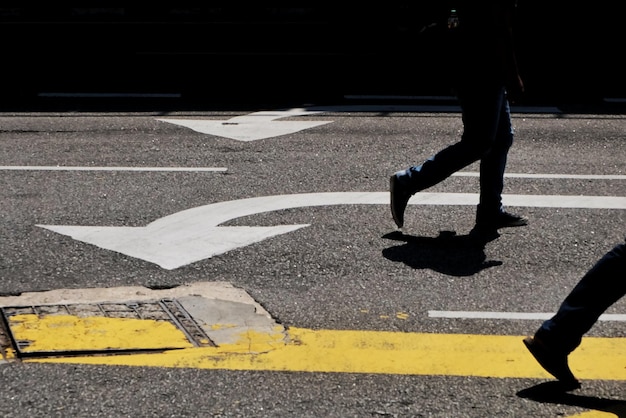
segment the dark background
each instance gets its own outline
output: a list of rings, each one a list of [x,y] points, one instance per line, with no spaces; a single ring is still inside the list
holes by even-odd
[[[424,26],[447,13],[446,1],[430,2],[386,1],[384,5],[285,7],[252,7],[231,2],[222,7],[200,6],[71,7],[62,5],[0,8],[0,34],[3,40],[4,104],[29,101],[46,92],[133,93],[180,93],[187,101],[260,101],[269,99],[333,100],[349,95],[447,96],[451,93],[442,66],[451,60],[437,28],[421,32]],[[606,1],[585,2],[545,1],[519,1],[516,26],[519,61],[527,89],[525,100],[528,104],[599,104],[606,98],[626,97],[626,87],[622,75],[626,69],[620,57],[624,39],[620,13]]]

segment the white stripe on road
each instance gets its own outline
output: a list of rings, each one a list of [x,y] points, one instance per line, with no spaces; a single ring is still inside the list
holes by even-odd
[[[221,167],[103,167],[81,166],[0,166],[0,171],[135,171],[142,172],[146,171],[155,172],[219,172],[227,171],[227,168]],[[574,174],[544,174],[510,173],[506,173],[504,177],[511,178],[544,179],[572,179],[595,180],[626,180],[626,175]],[[451,175],[459,177],[479,177],[479,172],[458,172]]]
[[[456,98],[444,96],[346,96],[346,99],[387,99],[400,100],[404,99],[413,100],[426,100],[441,103],[423,104],[391,105],[370,104],[356,105],[322,106],[314,106],[310,108],[326,112],[432,112],[457,113],[461,111],[461,107],[456,102]],[[511,106],[511,113],[540,113],[559,114],[563,113],[558,107],[550,106]]]
[[[516,173],[505,173],[505,177],[510,178],[546,179],[573,179],[596,180],[626,180],[626,175],[605,175],[583,174],[538,174]],[[452,176],[467,177],[479,177],[480,173],[478,172],[459,172],[452,174]]]
[[[519,320],[545,320],[551,318],[555,313],[538,313],[516,312],[500,312],[478,311],[440,311],[432,310],[428,312],[428,316],[432,318],[466,319],[496,319]],[[626,314],[602,314],[599,319],[602,321],[626,321]]]
[[[594,196],[572,195],[522,195],[510,194],[508,195],[503,195],[503,202],[504,206],[519,207],[569,208],[592,209],[626,209],[626,197],[618,196]],[[479,195],[468,193],[427,193],[421,192],[412,196],[408,203],[412,205],[477,205],[479,201]],[[379,199],[385,199],[385,203],[388,203],[389,197],[389,193],[381,193]]]
[[[0,166],[0,170],[17,171],[121,171],[144,172],[220,172],[227,171],[227,168],[221,167],[112,167],[73,166]]]
[[[178,93],[94,93],[56,92],[42,92],[37,94],[40,97],[63,98],[180,98],[182,94]]]

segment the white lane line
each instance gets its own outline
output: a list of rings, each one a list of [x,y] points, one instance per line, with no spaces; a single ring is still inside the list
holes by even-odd
[[[555,313],[537,313],[515,312],[500,312],[478,311],[440,311],[432,310],[428,312],[428,316],[432,318],[465,319],[496,319],[519,320],[545,320],[551,318]],[[626,321],[626,314],[602,314],[599,319],[603,321]]]
[[[102,167],[80,166],[0,166],[0,171],[126,171],[149,172],[223,172],[228,170],[224,167]],[[576,174],[537,174],[515,173],[506,173],[504,177],[511,178],[548,179],[573,179],[596,180],[626,180],[626,175],[604,175],[584,174],[580,175]],[[458,172],[452,174],[452,176],[463,177],[479,177],[479,172]]]
[[[573,179],[596,180],[626,180],[626,175],[605,175],[583,174],[538,174],[516,173],[505,173],[505,177],[510,178],[544,179]],[[479,172],[458,172],[453,174],[453,176],[466,177],[479,177]]]
[[[503,195],[503,202],[505,206],[518,207],[570,208],[591,209],[626,209],[626,197],[616,196],[602,196],[548,195],[521,195],[511,194],[509,195]],[[468,193],[432,193],[420,192],[410,198],[409,204],[420,205],[478,205],[479,195]],[[389,193],[381,193],[381,199],[385,198],[388,204]]]
[[[88,93],[90,92],[82,93],[60,92],[42,92],[37,95],[40,97],[67,98],[181,98],[181,93]]]
[[[121,171],[144,172],[222,172],[227,171],[227,168],[221,167],[102,167],[80,166],[0,166],[0,170],[15,171]]]
[[[376,112],[384,111],[389,112],[433,112],[456,113],[461,111],[461,107],[456,103],[456,99],[451,97],[443,96],[377,96],[373,95],[369,96],[363,95],[361,96],[344,96],[348,100],[353,99],[360,100],[364,99],[423,100],[435,101],[441,103],[423,104],[393,105],[382,105],[376,104],[370,105],[366,104],[362,105],[324,106],[315,106],[311,108],[322,110],[328,112],[365,112],[369,111]],[[539,113],[559,114],[563,113],[558,107],[550,106],[538,107],[540,106],[511,106],[511,113],[528,113],[526,114]],[[447,102],[451,104],[442,104]]]

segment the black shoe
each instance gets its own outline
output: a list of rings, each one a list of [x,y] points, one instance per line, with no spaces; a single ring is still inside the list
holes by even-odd
[[[392,217],[398,228],[402,228],[404,221],[404,213],[409,200],[412,195],[399,183],[398,172],[390,177],[390,202]]]
[[[536,337],[528,337],[523,340],[524,344],[533,356],[543,368],[561,382],[566,390],[572,390],[580,388],[580,383],[573,374],[570,369],[568,363],[568,357],[567,353],[560,352],[549,348],[543,341]]]
[[[490,231],[488,230],[494,231],[500,228],[524,226],[528,224],[528,219],[519,215],[514,214],[504,211],[502,211],[488,218],[486,215],[478,214],[475,229],[477,230]]]
[[[496,228],[483,228],[477,225],[469,232],[469,238],[473,240],[473,241],[477,243],[481,243],[485,244],[494,240],[500,237],[500,235]]]

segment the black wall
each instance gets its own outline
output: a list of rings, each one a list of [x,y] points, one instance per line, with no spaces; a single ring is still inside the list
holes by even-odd
[[[441,13],[443,2],[411,2],[389,1],[382,5],[348,7],[315,6],[298,8],[233,6],[229,7],[102,7],[98,8],[46,7],[0,7],[0,31],[5,47],[3,52],[4,100],[31,97],[42,91],[108,92],[182,92],[185,97],[225,99],[292,96],[315,99],[353,94],[418,95],[447,95],[451,92],[441,67],[447,53],[436,31],[421,32],[423,26]],[[589,3],[530,1],[519,0],[516,33],[520,66],[527,86],[527,101],[534,103],[593,103],[608,97],[626,97],[625,68],[622,58],[624,31],[619,13],[605,0]]]

